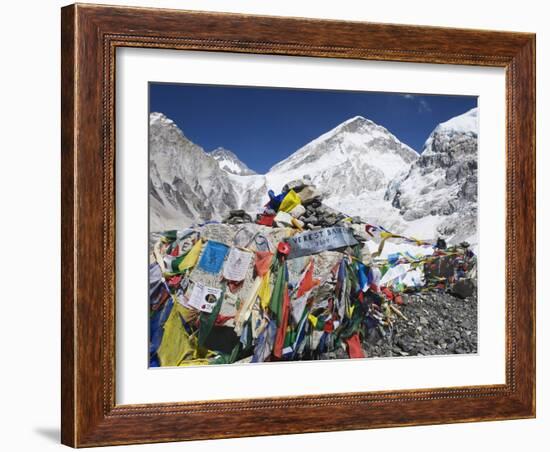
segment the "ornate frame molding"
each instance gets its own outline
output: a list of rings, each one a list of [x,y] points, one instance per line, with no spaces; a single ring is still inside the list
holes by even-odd
[[[534,417],[535,409],[535,36],[531,34],[287,18],[84,5],[77,4],[62,8],[62,442],[73,447],[260,435]],[[115,68],[117,47],[136,47],[287,55],[505,67],[506,73],[507,137],[506,224],[506,384],[500,385],[305,396],[121,406],[115,404],[115,182]],[[520,297],[517,290],[520,274],[524,293],[533,295]],[[331,419],[326,419],[322,410],[331,406]]]

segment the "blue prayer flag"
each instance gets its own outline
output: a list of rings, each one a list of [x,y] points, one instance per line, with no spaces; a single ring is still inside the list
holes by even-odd
[[[220,272],[229,248],[228,246],[222,243],[212,241],[208,241],[197,266],[206,272],[216,274]]]
[[[369,270],[363,263],[359,262],[358,265],[358,275],[360,290],[364,292],[367,290],[370,283],[368,275]]]

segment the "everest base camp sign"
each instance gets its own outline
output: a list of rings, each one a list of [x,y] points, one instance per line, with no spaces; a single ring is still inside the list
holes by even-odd
[[[288,259],[291,259],[316,254],[321,252],[358,244],[358,241],[355,239],[351,230],[344,227],[330,227],[298,234],[292,237],[287,240],[291,248]]]

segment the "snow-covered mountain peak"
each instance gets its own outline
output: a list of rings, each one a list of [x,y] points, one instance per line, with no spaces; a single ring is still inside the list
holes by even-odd
[[[397,156],[402,163],[411,164],[419,155],[408,146],[401,142],[385,128],[368,119],[361,116],[355,116],[345,121],[307,144],[282,161],[271,168],[270,173],[286,172],[305,165],[319,168],[330,167],[347,162],[361,160],[367,160],[376,165],[375,160],[379,159],[381,154]]]
[[[436,129],[440,131],[446,130],[461,133],[475,132],[477,135],[478,123],[478,108],[476,107],[462,114],[452,118],[447,121],[440,124]]]
[[[153,112],[149,114],[149,132],[150,138],[155,137],[160,134],[167,139],[170,135],[170,140],[173,144],[182,141],[189,145],[199,148],[199,146],[191,142],[184,134],[175,122],[164,114],[159,112]],[[160,150],[158,147],[150,147],[150,152],[154,152]],[[169,146],[173,149],[179,147],[176,145],[174,146]],[[166,149],[162,150],[166,152]]]
[[[233,152],[222,147],[219,147],[209,153],[219,164],[220,168],[232,174],[239,175],[253,175],[257,173],[252,170],[233,153]]]
[[[476,241],[477,209],[477,148],[478,127],[477,122],[478,110],[475,108],[465,113],[439,124],[430,135],[418,160],[416,160],[405,177],[397,178],[389,185],[386,197],[410,225],[416,222],[425,226],[424,222],[431,217],[434,234],[443,236],[451,243],[457,243],[463,240]]]
[[[150,113],[149,137],[150,183],[149,187],[150,197],[150,227],[152,231],[180,228],[195,221],[220,220],[229,210],[238,207],[238,197],[229,174],[221,169],[217,161],[199,146],[188,139],[174,122],[161,113]]]
[[[173,121],[161,113],[151,113],[149,130],[150,168],[150,226],[152,231],[180,228],[196,222],[221,219],[232,209],[244,209],[251,215],[260,212],[267,201],[267,191],[272,188],[277,194],[290,181],[301,179],[315,186],[325,205],[351,216],[359,216],[369,223],[381,225],[392,231],[429,239],[442,236],[456,242],[465,239],[475,241],[477,209],[477,108],[437,125],[420,156],[385,128],[361,116],[352,117],[307,144],[276,165],[266,175],[255,174],[229,150],[221,148],[208,152],[188,139]]]
[[[389,138],[396,141],[400,141],[394,135],[385,128],[368,119],[361,116],[355,116],[343,122],[332,129],[316,138],[296,152],[295,154],[303,150],[327,141],[343,141],[353,139],[350,135],[361,135],[362,141],[366,142],[374,140],[378,138]],[[416,153],[411,149],[412,155],[416,156]]]
[[[436,152],[437,148],[442,149],[447,147],[434,145],[436,141],[448,141],[455,136],[471,136],[477,138],[478,132],[478,108],[476,107],[464,113],[439,124],[430,135],[423,146],[422,154]]]
[[[374,122],[362,116],[358,115],[350,118],[339,125],[332,130],[335,131],[339,131],[345,129],[349,131],[355,130],[361,127],[376,125]]]
[[[149,117],[150,121],[150,125],[155,125],[159,123],[161,123],[165,125],[168,125],[175,124],[173,120],[172,120],[162,113],[158,112],[152,112]]]

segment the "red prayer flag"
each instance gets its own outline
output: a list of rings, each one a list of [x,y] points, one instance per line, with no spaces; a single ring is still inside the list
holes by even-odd
[[[361,346],[359,335],[360,334],[356,333],[346,340],[348,348],[348,353],[351,358],[365,358],[365,354]]]
[[[321,282],[318,280],[313,278],[314,265],[314,261],[312,259],[304,277],[300,283],[297,293],[297,297],[299,298],[319,284]]]
[[[174,275],[167,280],[168,285],[172,288],[176,288],[181,282],[183,278],[183,275]]]
[[[273,222],[275,217],[274,215],[261,215],[258,220],[256,224],[268,226],[273,226]]]
[[[231,293],[235,293],[241,289],[243,285],[244,281],[245,280],[243,280],[238,282],[234,281],[228,281],[227,284],[229,289]]]
[[[390,300],[393,300],[394,296],[394,295],[391,290],[390,291],[387,287],[383,287],[382,289],[382,293]]]
[[[214,325],[219,326],[223,325],[229,320],[234,318],[235,317],[234,315],[230,316],[221,315],[219,314],[216,318]]]
[[[286,284],[283,295],[282,320],[277,331],[273,351],[273,355],[278,358],[281,358],[288,322],[290,302],[288,291],[288,287]]]

